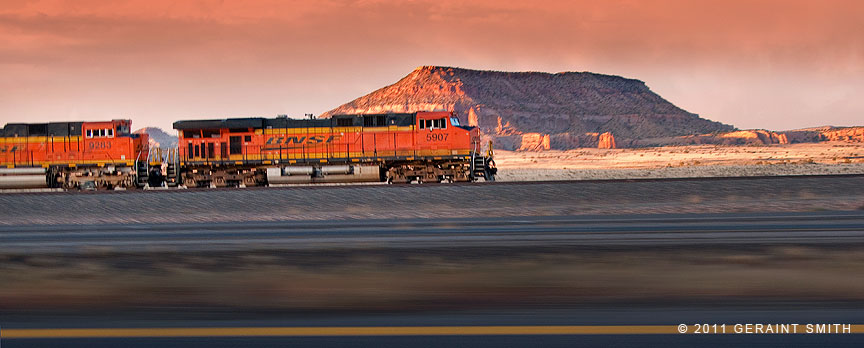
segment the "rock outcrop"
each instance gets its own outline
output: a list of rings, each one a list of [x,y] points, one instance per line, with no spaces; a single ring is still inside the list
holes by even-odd
[[[535,151],[548,150],[551,148],[550,143],[550,137],[548,134],[532,133],[527,133],[521,135],[521,146],[516,150],[527,151]]]
[[[743,130],[741,131],[737,131],[720,134],[719,137],[723,139],[732,139],[737,144],[787,144],[789,143],[786,135],[782,133],[778,133],[765,130]]]
[[[497,148],[512,150],[570,149],[577,147],[595,147],[599,145],[599,138],[590,134],[613,133],[618,146],[628,147],[643,139],[673,137],[735,130],[732,126],[704,119],[677,107],[653,92],[642,81],[615,76],[583,72],[565,72],[559,73],[482,71],[448,67],[422,66],[394,84],[375,91],[325,113],[320,117],[327,117],[337,114],[402,112],[453,110],[464,124],[480,127],[483,137],[495,140]]]
[[[786,133],[791,143],[813,142],[830,141],[864,142],[864,127],[840,127],[824,126],[820,127],[793,130],[784,132]]]
[[[860,142],[864,142],[864,127],[849,127],[845,128],[830,128],[825,130],[821,132],[822,140],[833,141],[841,141]]]
[[[636,147],[654,146],[675,145],[700,145],[704,144],[715,145],[761,145],[784,144],[790,143],[787,134],[763,130],[740,130],[738,131],[695,135],[664,138],[656,138],[639,140],[632,143],[631,146]]]
[[[606,133],[600,134],[599,137],[598,141],[598,145],[597,147],[601,149],[612,149],[616,148],[616,144],[615,139],[612,134],[613,133],[607,132]]]
[[[782,132],[776,132],[765,130],[742,130],[729,132],[662,138],[653,138],[634,141],[630,146],[636,147],[673,145],[698,145],[702,144],[723,145],[766,145],[800,143],[809,143],[829,141],[864,142],[864,127],[845,127],[839,128],[827,126],[821,127],[794,130]]]

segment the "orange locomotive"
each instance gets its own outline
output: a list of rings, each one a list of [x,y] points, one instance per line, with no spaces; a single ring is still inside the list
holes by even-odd
[[[142,186],[146,184],[148,168],[147,157],[149,150],[147,134],[134,134],[130,132],[131,120],[113,120],[102,122],[65,122],[34,124],[7,124],[0,132],[0,188],[37,187],[60,187],[69,188],[96,187],[107,188]]]
[[[178,173],[173,178],[169,167],[168,186],[183,184],[190,187],[213,186],[236,186],[299,183],[329,182],[384,181],[395,183],[419,182],[472,181],[481,177],[494,181],[495,170],[491,155],[485,156],[481,153],[479,129],[462,126],[452,112],[418,112],[398,114],[337,115],[329,119],[247,118],[181,121],[175,122],[173,127],[179,131],[179,144]]]

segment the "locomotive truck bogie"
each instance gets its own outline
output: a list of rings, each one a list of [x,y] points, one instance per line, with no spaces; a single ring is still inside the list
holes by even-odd
[[[436,162],[416,163],[403,163],[389,168],[387,179],[388,183],[406,183],[415,182],[419,183],[430,182],[465,182],[471,180],[470,172],[470,168],[466,163],[456,162]]]
[[[231,187],[254,186],[263,184],[265,181],[264,173],[254,167],[232,166],[197,166],[193,167],[185,167],[182,173],[182,182],[185,187]]]
[[[95,168],[76,168],[76,170],[65,170],[60,172],[56,180],[65,188],[69,189],[92,185],[94,188],[101,189],[125,188],[134,186],[133,171],[131,167],[97,167]]]

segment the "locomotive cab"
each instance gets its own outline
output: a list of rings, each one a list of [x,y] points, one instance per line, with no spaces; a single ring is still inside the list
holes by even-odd
[[[451,156],[468,155],[470,166],[468,180],[475,180],[481,177],[488,181],[493,181],[496,173],[490,150],[484,156],[478,127],[462,126],[454,112],[418,112],[416,128],[417,132],[416,143],[419,150],[424,150],[436,159],[440,156]]]
[[[423,150],[430,149],[433,156],[449,156],[462,154],[466,154],[473,150],[474,144],[479,144],[479,130],[474,127],[463,127],[453,112],[424,112],[422,113],[417,113],[417,139],[416,137],[417,148]]]
[[[452,125],[450,119],[450,113],[424,113],[417,116],[417,140],[418,148],[431,150],[431,155],[449,155],[450,144],[454,142],[455,138]]]

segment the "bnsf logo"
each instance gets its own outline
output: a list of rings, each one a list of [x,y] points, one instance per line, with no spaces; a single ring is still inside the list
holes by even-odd
[[[305,146],[313,146],[325,143],[331,143],[339,140],[343,137],[340,135],[318,135],[314,136],[291,136],[287,137],[281,136],[272,136],[266,141],[265,145],[271,146],[264,149],[295,148],[299,148]]]
[[[12,152],[16,152],[18,150],[18,146],[12,146],[11,148],[4,146],[2,147],[0,147],[0,153]]]

